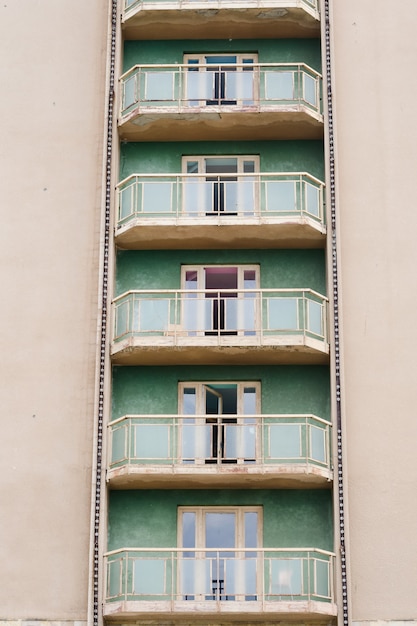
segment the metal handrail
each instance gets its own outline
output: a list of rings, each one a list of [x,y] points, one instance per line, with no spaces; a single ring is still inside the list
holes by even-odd
[[[255,173],[211,174],[165,173],[131,174],[117,185],[117,198],[118,208],[117,227],[120,228],[134,220],[139,219],[165,221],[169,219],[195,221],[203,218],[206,222],[215,218],[220,225],[226,219],[232,219],[234,223],[242,223],[266,220],[275,222],[286,221],[290,218],[305,219],[321,227],[324,227],[324,183],[317,178],[305,172],[257,172]]]
[[[259,110],[259,107],[272,107],[276,110],[290,106],[302,107],[314,114],[321,116],[321,87],[322,75],[317,71],[305,63],[221,63],[219,67],[209,64],[190,65],[183,63],[169,64],[136,64],[120,76],[121,90],[121,118],[137,109],[137,113],[156,112],[163,110],[165,114],[194,111],[199,112],[202,108],[206,111],[215,110],[217,105],[222,110]],[[225,97],[221,96],[217,93],[214,78],[220,72],[225,82]]]
[[[109,423],[109,468],[131,465],[177,467],[190,467],[189,462],[202,472],[213,468],[212,463],[221,464],[228,461],[241,464],[250,463],[252,467],[269,467],[282,464],[311,465],[329,470],[331,462],[330,447],[331,439],[330,434],[331,422],[311,414],[205,415],[126,415]],[[280,433],[279,426],[290,426],[290,431]],[[223,470],[235,467],[226,465]]]

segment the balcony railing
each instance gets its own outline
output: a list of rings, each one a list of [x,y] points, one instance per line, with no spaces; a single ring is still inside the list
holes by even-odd
[[[154,5],[163,7],[170,6],[174,4],[175,8],[179,8],[197,5],[212,9],[237,7],[249,5],[249,7],[262,8],[270,7],[275,8],[289,8],[301,5],[307,9],[319,10],[318,4],[318,0],[124,0],[124,12],[126,13],[141,6]]]
[[[218,175],[203,176],[199,174],[133,174],[118,184],[118,209],[117,228],[139,221],[145,225],[152,220],[161,224],[223,224],[229,220],[236,224],[273,224],[304,220],[320,230],[324,228],[324,184],[318,179],[306,173],[251,173],[232,176]]]
[[[154,341],[158,337],[165,338],[176,344],[193,342],[198,344],[211,343],[238,345],[243,343],[259,345],[281,342],[290,336],[313,339],[327,343],[326,298],[320,294],[310,289],[296,289],[292,290],[278,289],[225,289],[220,292],[207,290],[170,290],[130,291],[114,299],[114,340],[119,341],[130,336]]]
[[[137,65],[121,76],[121,118],[134,111],[138,114],[145,113],[187,113],[198,112],[202,110],[215,113],[219,108],[226,111],[260,111],[299,110],[300,108],[321,119],[321,75],[306,64],[266,64],[252,63],[250,64],[223,64],[219,67],[208,64],[195,66],[186,64],[152,65]],[[223,87],[219,93],[220,82]]]
[[[173,468],[203,472],[212,471],[214,466],[221,466],[223,470],[235,471],[236,467],[243,465],[252,470],[266,471],[274,469],[279,473],[279,466],[295,465],[300,468],[318,468],[330,471],[330,435],[331,423],[313,415],[265,415],[220,416],[210,415],[127,415],[110,423],[110,470],[128,465],[137,467],[142,466],[144,470],[158,465],[163,470]]]
[[[105,595],[105,614],[137,612],[182,613],[198,611],[202,613],[302,613],[334,615],[333,570],[334,555],[327,551],[311,548],[272,549],[268,548],[250,549],[229,548],[221,551],[204,547],[200,550],[127,548],[110,552],[106,554],[107,584]],[[112,608],[115,602],[120,604]]]

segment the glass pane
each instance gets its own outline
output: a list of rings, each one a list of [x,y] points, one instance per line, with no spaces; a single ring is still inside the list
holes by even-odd
[[[119,196],[119,221],[133,214],[135,210],[134,203],[134,185],[130,185],[121,190]]]
[[[169,318],[169,300],[160,298],[162,299],[148,300],[142,300],[140,303],[140,331],[144,332],[153,331],[159,331],[161,332],[167,329]]]
[[[317,595],[325,597],[330,597],[329,580],[329,563],[321,560],[315,560],[316,578],[316,587],[315,591]]]
[[[237,173],[237,158],[228,158],[223,157],[219,158],[205,158],[205,169],[206,173],[214,173],[218,174],[225,173]]]
[[[271,578],[270,582],[271,586],[271,593],[277,595],[302,595],[302,559],[271,559]]]
[[[237,330],[238,328],[237,318],[238,310],[238,302],[237,298],[227,298],[223,299],[225,311],[225,326],[226,330]]]
[[[120,427],[116,428],[112,431],[112,435],[111,462],[114,463],[118,461],[122,460],[126,458],[126,442],[127,426],[125,425]]]
[[[252,387],[244,387],[243,406],[243,411],[245,415],[255,415],[257,411],[256,402],[256,388]]]
[[[133,593],[140,595],[160,595],[165,593],[165,561],[162,559],[155,559],[135,558],[133,561],[133,574],[134,578]]]
[[[243,180],[240,180],[236,183],[237,187],[237,197],[236,208],[235,210],[239,213],[253,213],[255,205],[255,181],[251,179],[247,178]]]
[[[143,212],[146,213],[167,213],[172,211],[172,182],[144,182],[142,186],[143,198],[142,202]]]
[[[293,181],[268,181],[265,183],[266,193],[266,210],[268,211],[293,213],[297,210],[295,182]]]
[[[197,105],[199,101],[209,100],[214,98],[214,73],[203,71],[189,71],[187,74],[187,100],[192,101],[188,103],[192,105]]]
[[[183,315],[184,313],[183,326],[184,330],[191,331],[201,331],[206,328],[205,309],[207,303],[210,304],[208,300],[205,300],[195,294],[188,294],[183,304]],[[211,322],[208,322],[209,324],[208,328],[211,328]]]
[[[293,298],[268,298],[268,326],[269,330],[298,330],[297,309],[297,299]]]
[[[148,71],[146,74],[145,100],[150,101],[170,101],[174,100],[174,72],[154,72]]]
[[[205,516],[205,548],[234,548],[236,545],[235,530],[236,517],[235,513],[206,513]]]
[[[326,431],[322,428],[320,428],[310,425],[311,449],[310,453],[312,459],[324,463],[326,462]]]
[[[308,330],[318,335],[323,335],[322,326],[322,305],[319,303],[308,299]]]
[[[207,459],[211,457],[211,426],[201,423],[196,423],[195,420],[184,420],[182,431],[182,458],[186,461],[191,461],[195,460],[200,461]]]
[[[240,100],[247,104],[254,102],[254,73],[247,71],[244,72],[240,71],[229,71],[224,73],[225,77],[225,100]]]
[[[115,324],[115,333],[116,337],[121,336],[127,332],[128,332],[129,308],[129,301],[124,301],[116,306],[115,317],[116,317]]]
[[[132,105],[136,102],[136,74],[124,80],[124,91],[123,108],[125,109]]]
[[[303,75],[304,81],[304,98],[306,101],[314,106],[317,106],[317,97],[316,80],[309,75],[304,73]]]
[[[207,202],[207,194],[210,194],[211,184],[201,180],[194,180],[190,179],[188,180],[184,180],[183,184],[184,204],[184,212],[187,214],[192,214],[196,213],[205,214],[206,211],[211,210],[212,205],[211,202]]]
[[[185,388],[183,391],[183,415],[196,415],[196,388]]]
[[[271,459],[296,459],[301,458],[302,453],[301,444],[301,426],[298,424],[272,424],[269,429],[269,454]]]
[[[170,457],[169,446],[170,433],[168,424],[148,425],[135,425],[135,452],[136,458],[143,459],[167,459]]]
[[[320,189],[308,183],[305,183],[306,211],[310,214],[318,218],[320,217]]]
[[[211,593],[210,582],[210,561],[201,559],[191,558],[183,558],[179,560],[180,593],[186,601],[188,599],[193,600],[196,595],[208,595]]]
[[[122,562],[119,558],[119,560],[108,562],[108,572],[107,597],[113,597],[118,596],[121,592],[121,568]]]
[[[195,547],[196,523],[196,514],[193,512],[184,512],[182,515],[182,547],[187,548],[191,548]]]
[[[244,517],[244,521],[245,527],[244,531],[245,537],[245,548],[256,548],[258,544],[257,538],[258,532],[258,512],[245,512]]]
[[[294,99],[294,86],[293,82],[294,76],[293,72],[271,71],[267,71],[265,74],[265,83],[266,99],[281,100],[290,100]]]

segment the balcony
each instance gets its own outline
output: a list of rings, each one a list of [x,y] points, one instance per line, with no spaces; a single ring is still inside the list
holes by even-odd
[[[312,548],[272,549],[266,548],[222,551],[205,548],[200,551],[185,552],[183,548],[171,549],[126,549],[111,551],[106,555],[107,587],[105,592],[104,615],[107,621],[173,618],[182,619],[207,618],[253,623],[253,619],[279,620],[288,619],[317,620],[338,615],[334,600],[333,581],[334,555],[329,552]]]
[[[117,224],[115,231],[116,244],[121,248],[130,249],[220,248],[295,247],[315,248],[324,246],[326,228],[324,220],[324,183],[307,173],[250,173],[227,177],[218,175],[203,176],[199,174],[133,174],[118,184]]]
[[[297,488],[330,486],[332,477],[330,447],[331,433],[331,423],[313,415],[139,415],[128,415],[109,423],[109,463],[106,476],[113,488],[225,488]]]
[[[170,39],[213,39],[278,38],[300,38],[320,37],[320,28],[318,0],[125,0],[122,17],[122,27],[125,39],[139,40],[144,39],[164,39],[166,35],[166,24],[169,24]]]
[[[170,290],[130,291],[116,298],[113,303],[114,325],[114,337],[111,349],[112,360],[116,364],[126,365],[215,364],[290,364],[327,363],[329,350],[327,335],[327,298],[309,289],[232,289],[219,291],[197,290]]]
[[[251,63],[224,63],[220,66],[201,63],[197,66],[188,64],[152,65],[135,66],[121,77],[121,111],[119,121],[119,135],[122,140],[135,141],[253,140],[288,139],[320,139],[323,135],[323,119],[321,105],[322,76],[306,64],[261,64]]]

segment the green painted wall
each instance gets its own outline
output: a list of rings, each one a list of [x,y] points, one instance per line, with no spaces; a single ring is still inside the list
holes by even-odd
[[[147,41],[125,41],[124,52],[123,71],[126,71],[136,64],[159,64],[182,63],[184,53],[237,53],[258,53],[258,63],[295,63],[302,62],[307,64],[317,71],[321,71],[321,62],[320,41],[316,39],[288,39],[266,40],[248,40],[181,40]]]
[[[119,180],[123,179],[134,173],[180,173],[182,169],[181,158],[188,155],[260,155],[260,172],[292,172],[305,171],[323,180],[324,176],[324,166],[323,145],[321,141],[258,141],[252,142],[236,141],[234,142],[187,142],[165,143],[127,143],[121,145],[121,154]]]
[[[326,294],[325,265],[324,250],[279,250],[194,250],[118,251],[115,294],[119,295],[129,290],[140,289],[179,289],[181,285],[181,265],[206,264],[260,264],[260,276],[261,288],[310,288],[322,294]]]
[[[236,366],[232,368],[223,366],[125,367],[118,366],[113,368],[113,395],[112,420],[127,414],[176,414],[178,410],[178,383],[189,381],[261,381],[261,409],[263,413],[312,413],[330,420],[330,405],[329,374],[327,366]]]
[[[311,547],[332,550],[333,542],[331,494],[329,490],[216,490],[164,490],[150,491],[139,490],[135,491],[110,491],[108,550],[126,547],[177,547],[177,506],[251,506],[258,505],[263,506],[263,547]]]

